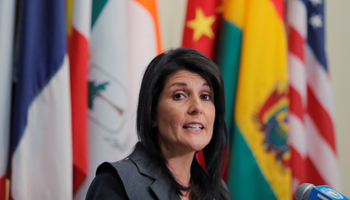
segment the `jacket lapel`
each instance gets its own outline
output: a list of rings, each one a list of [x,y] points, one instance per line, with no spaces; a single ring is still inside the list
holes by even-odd
[[[140,173],[154,179],[154,182],[149,186],[152,191],[157,197],[160,200],[168,199],[173,200],[181,200],[181,198],[180,197],[170,185],[166,179],[167,178],[163,175],[161,167],[154,162],[154,160],[152,163],[152,157],[147,151],[141,142],[137,143],[136,147],[133,153],[130,157],[130,159],[134,162],[138,169]]]
[[[165,180],[163,180],[163,176],[160,176],[159,178],[155,180],[153,184],[150,186],[151,190],[152,190],[159,200],[167,199],[174,200],[181,200],[179,195],[177,194],[176,193]]]

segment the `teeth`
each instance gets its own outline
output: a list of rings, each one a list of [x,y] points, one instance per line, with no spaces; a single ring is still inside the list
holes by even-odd
[[[199,124],[188,124],[190,125],[186,125],[185,128],[187,129],[198,130],[203,129],[203,126]]]

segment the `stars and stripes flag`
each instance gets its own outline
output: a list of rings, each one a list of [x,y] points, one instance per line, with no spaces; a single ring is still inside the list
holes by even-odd
[[[12,78],[12,57],[14,37],[15,11],[15,1],[0,1],[0,68],[1,72],[0,79],[0,121],[0,183],[0,199],[6,199],[6,174],[8,162],[9,149],[10,133],[10,118],[11,100]]]
[[[28,200],[49,199],[72,199],[72,146],[71,123],[71,111],[69,69],[68,58],[66,53],[67,45],[66,37],[65,4],[63,0],[21,0],[18,62],[17,67],[17,81],[15,93],[11,143],[12,147],[12,157],[11,192],[13,199],[19,200],[24,199]]]
[[[291,164],[293,180],[292,185],[293,192],[301,184],[307,182],[317,185],[329,185],[339,191],[340,185],[338,166],[338,158],[335,141],[334,120],[334,111],[333,102],[330,84],[330,79],[325,50],[325,31],[324,0],[288,0],[287,5],[287,14],[289,45],[288,64],[289,68],[290,100],[290,112],[289,117],[290,129],[289,140],[291,151]]]

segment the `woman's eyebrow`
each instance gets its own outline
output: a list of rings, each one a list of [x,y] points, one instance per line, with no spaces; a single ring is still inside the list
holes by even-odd
[[[174,82],[176,83],[172,83],[169,87],[176,86],[174,85],[183,86],[188,86],[188,84],[183,82]],[[204,86],[212,87],[212,85],[211,85],[206,82],[201,85]]]
[[[203,86],[207,86],[212,87],[212,85],[210,84],[205,82],[204,84],[203,82]]]
[[[180,82],[176,82],[172,84],[168,87],[176,86],[174,85],[184,86],[188,86],[188,84],[186,83]]]

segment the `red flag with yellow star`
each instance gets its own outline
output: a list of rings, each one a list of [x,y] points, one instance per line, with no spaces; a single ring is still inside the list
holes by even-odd
[[[198,50],[206,55],[211,59],[215,60],[215,51],[220,29],[221,29],[222,15],[222,0],[188,0],[186,18],[184,26],[184,30],[183,41],[182,46]]]
[[[217,44],[220,29],[221,29],[223,4],[221,0],[188,0],[186,18],[184,26],[184,30],[183,41],[182,46],[190,48],[195,49],[203,53],[213,60],[215,60],[215,52]],[[206,167],[203,152],[201,151],[196,154],[196,157],[200,165],[206,170]]]

